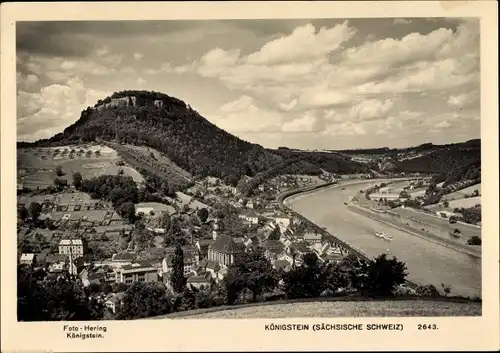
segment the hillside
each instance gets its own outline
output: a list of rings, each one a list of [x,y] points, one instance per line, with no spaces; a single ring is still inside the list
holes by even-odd
[[[480,151],[480,147],[468,147],[456,146],[450,148],[442,149],[438,149],[426,154],[420,156],[416,158],[408,159],[401,161],[396,167],[397,171],[412,172],[437,173],[447,173],[451,170],[475,163],[480,165],[480,160],[481,156]]]
[[[62,132],[49,139],[36,141],[35,143],[19,143],[20,147],[27,146],[38,147],[63,145],[78,142],[102,141],[115,143],[114,147],[121,145],[124,152],[139,152],[124,145],[150,147],[161,153],[178,168],[174,174],[183,176],[179,169],[184,170],[186,179],[210,176],[219,177],[227,183],[235,186],[243,176],[255,177],[271,169],[275,170],[278,165],[302,174],[320,174],[322,169],[330,172],[343,173],[364,172],[368,171],[366,166],[336,154],[312,155],[308,153],[289,153],[266,149],[261,146],[247,142],[219,128],[204,118],[183,101],[162,93],[143,91],[122,91],[100,100],[95,106],[86,108],[77,121]],[[141,157],[146,169],[155,170],[155,164]],[[170,173],[165,170],[161,172]]]
[[[419,316],[423,317],[434,316],[480,316],[482,310],[481,303],[457,300],[420,298],[415,298],[404,300],[395,299],[391,300],[331,300],[334,298],[321,298],[323,299],[274,302],[242,305],[233,307],[229,306],[180,312],[151,318],[156,320],[167,319],[246,319],[316,317],[412,317]]]

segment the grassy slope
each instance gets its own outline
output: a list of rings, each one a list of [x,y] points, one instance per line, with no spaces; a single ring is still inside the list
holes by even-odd
[[[418,299],[370,300],[344,300],[336,298],[322,298],[311,300],[283,301],[245,305],[233,307],[229,306],[206,309],[201,309],[176,313],[151,319],[204,319],[229,318],[233,319],[242,318],[248,319],[257,318],[281,318],[304,317],[382,317],[387,316],[400,317],[431,316],[481,316],[481,303],[463,300],[439,299]]]

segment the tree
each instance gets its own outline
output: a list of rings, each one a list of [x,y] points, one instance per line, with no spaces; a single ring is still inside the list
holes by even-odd
[[[230,299],[235,299],[245,289],[252,291],[252,300],[256,301],[258,296],[266,290],[273,290],[277,285],[279,280],[277,271],[273,268],[271,263],[264,255],[262,249],[258,248],[245,253],[242,253],[237,255],[233,264],[228,267],[228,272],[224,280]]]
[[[54,181],[54,184],[58,190],[61,190],[68,185],[67,180],[63,179],[56,178]]]
[[[172,262],[173,269],[171,275],[171,280],[174,291],[180,294],[184,289],[186,285],[186,279],[184,276],[184,257],[182,248],[177,245]]]
[[[473,236],[467,241],[468,245],[481,245],[482,242],[480,237],[478,236]]]
[[[369,263],[368,269],[367,288],[369,294],[377,296],[391,296],[396,286],[404,283],[405,279],[408,274],[406,266],[403,262],[398,261],[396,257],[388,259],[386,254],[382,254]]]
[[[170,300],[165,289],[156,283],[152,283],[134,282],[125,292],[125,296],[123,299],[123,304],[120,312],[116,317],[121,320],[143,318],[166,314],[171,312],[171,307]]]
[[[205,222],[208,218],[209,214],[208,210],[205,208],[200,208],[197,213],[199,218],[202,221],[200,222]]]
[[[443,283],[441,283],[441,286],[443,290],[445,296],[448,296],[450,294],[451,290],[451,286]]]
[[[444,202],[443,200],[443,205],[445,208],[449,207],[449,203],[446,199]]]
[[[289,298],[298,298],[317,297],[328,287],[325,280],[327,275],[322,266],[318,263],[318,259],[316,255],[312,253],[307,253],[303,255],[303,265],[299,267],[294,268],[290,271],[284,274],[283,279],[285,292]]]
[[[78,189],[80,188],[82,184],[83,178],[81,174],[82,173],[76,172],[73,175],[73,184],[76,189]]]
[[[326,268],[326,276],[325,280],[327,289],[328,289],[334,293],[342,289],[348,289],[351,283],[350,278],[349,269],[341,263],[343,262],[337,262],[339,263],[328,264]]]
[[[17,312],[19,321],[78,321],[93,320],[101,318],[103,313],[103,308],[96,303],[89,300],[82,289],[78,284],[67,278],[57,280],[39,281],[39,276],[31,268],[24,266],[18,266],[17,289]]]
[[[272,231],[269,236],[268,239],[271,240],[279,240],[281,236],[281,232],[279,227],[277,225]]]
[[[431,284],[427,285],[422,285],[417,287],[416,290],[417,295],[427,297],[438,297],[440,296],[439,292],[435,286]]]
[[[55,170],[58,177],[59,176],[63,176],[64,174],[62,170],[62,167],[59,165],[58,165]]]
[[[40,214],[42,209],[41,205],[37,202],[32,202],[29,207],[29,214],[33,221],[36,221],[38,218]]]
[[[18,210],[18,214],[19,218],[23,221],[25,221],[29,214],[28,210],[23,204]]]
[[[128,221],[132,223],[136,220],[135,213],[135,207],[133,203],[131,202],[125,202],[118,207],[118,211],[121,216],[122,217],[128,220]]]

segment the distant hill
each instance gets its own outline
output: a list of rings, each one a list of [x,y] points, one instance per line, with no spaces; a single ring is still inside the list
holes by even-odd
[[[457,168],[463,167],[472,164],[476,164],[480,169],[481,161],[481,151],[480,146],[472,146],[465,144],[457,144],[446,148],[438,147],[418,157],[400,161],[396,167],[397,171],[412,172],[439,173],[447,173]]]
[[[183,101],[162,93],[145,91],[122,91],[98,101],[96,105],[85,109],[78,120],[62,132],[49,139],[40,140],[33,143],[19,142],[18,147],[35,146],[39,147],[61,145],[72,143],[97,141],[108,142],[123,146],[127,145],[149,147],[164,154],[170,161],[196,178],[211,176],[219,177],[230,185],[237,185],[243,176],[253,177],[288,172],[307,174],[320,174],[323,170],[335,173],[350,173],[369,172],[368,167],[341,155],[332,153],[314,153],[267,149],[259,145],[247,142],[219,128],[207,120]],[[148,164],[143,152],[143,156],[133,157]],[[154,170],[154,166],[150,164],[148,171]]]

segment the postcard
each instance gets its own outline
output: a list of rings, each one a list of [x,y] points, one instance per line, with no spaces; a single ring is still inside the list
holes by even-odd
[[[8,3],[1,6],[1,118],[2,351],[103,351],[342,350],[499,350],[498,106],[497,3],[492,1],[289,2],[186,2]]]

